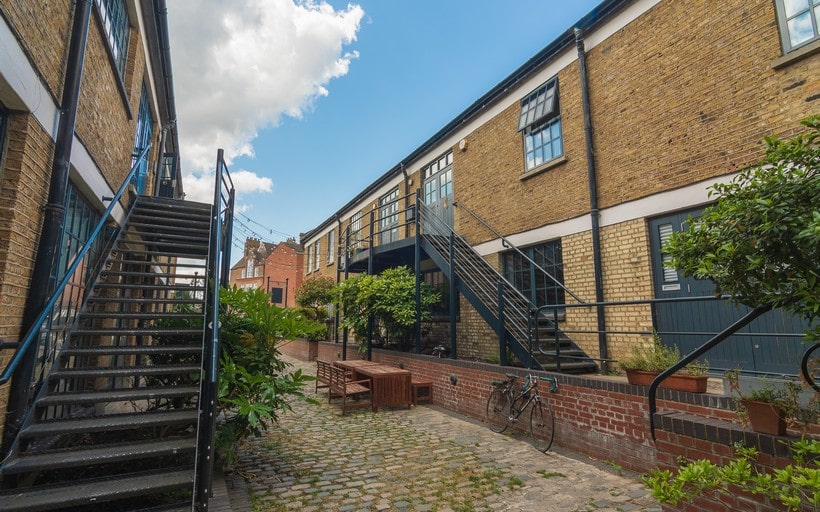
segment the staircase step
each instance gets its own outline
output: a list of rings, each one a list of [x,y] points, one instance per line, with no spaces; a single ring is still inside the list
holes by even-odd
[[[96,296],[92,295],[88,300],[89,303],[113,303],[136,304],[153,304],[157,303],[170,304],[197,304],[204,305],[204,300],[195,298],[178,298],[174,297],[158,298],[143,298],[121,297],[112,297]]]
[[[155,354],[193,354],[201,352],[201,343],[187,345],[165,345],[143,346],[136,345],[120,346],[71,347],[67,347],[62,350],[60,356],[100,356],[111,355],[116,356],[134,354],[144,354],[148,355]]]
[[[0,510],[7,512],[28,512],[53,510],[73,506],[90,506],[95,504],[191,487],[194,475],[192,469],[181,469],[175,471],[128,475],[109,478],[23,489],[16,489],[0,495]]]
[[[102,329],[76,329],[74,332],[75,335],[84,336],[82,335],[91,336],[95,335],[106,336],[150,336],[173,335],[191,335],[189,336],[201,335],[203,331],[202,328],[198,329],[178,329],[172,328],[160,329],[155,327],[143,328],[145,329],[134,328],[122,329],[124,328]]]
[[[107,312],[91,312],[82,314],[82,318],[97,319],[151,319],[156,320],[179,319],[202,319],[202,313],[193,312],[189,313],[167,312],[155,311],[157,312],[131,313]]]
[[[199,391],[199,386],[174,386],[170,387],[146,387],[97,391],[78,392],[49,394],[37,400],[36,405],[42,407],[61,405],[84,404],[131,401],[138,400],[187,397],[197,395]]]
[[[158,230],[156,225],[154,230],[136,229],[133,224],[129,224],[129,229],[128,234],[141,237],[142,241],[152,241],[157,238],[167,242],[180,241],[198,243],[207,243],[209,239],[209,232],[206,230],[201,230],[188,227],[184,227],[172,228],[160,226]]]
[[[173,261],[159,263],[155,262],[150,262],[143,260],[133,260],[124,258],[120,259],[116,259],[110,258],[108,262],[109,264],[121,263],[125,265],[150,265],[153,267],[170,268],[177,268],[206,269],[206,263],[204,258],[196,258],[180,260],[171,260]],[[129,251],[114,251],[114,254],[122,253],[126,253]],[[200,277],[203,273],[199,273]]]
[[[196,441],[194,437],[160,440],[152,439],[138,442],[97,447],[93,446],[60,450],[51,450],[29,454],[23,453],[10,460],[6,461],[2,468],[2,474],[6,475],[63,468],[71,468],[115,461],[122,461],[140,459],[162,456],[171,456],[179,453],[192,452],[196,449]]]
[[[188,291],[205,291],[205,286],[193,286],[188,283],[179,283],[158,285],[140,284],[103,283],[95,284],[94,288],[103,289],[114,289],[121,290],[125,289],[136,290],[154,290],[169,291],[173,290]]]
[[[85,377],[108,378],[130,376],[149,376],[179,374],[191,374],[200,372],[201,368],[197,365],[156,365],[152,366],[135,366],[113,367],[77,367],[58,370],[53,370],[49,375],[49,379],[53,381],[61,379],[67,379]]]
[[[203,259],[207,255],[198,253],[193,254],[189,251],[172,251],[166,250],[159,252],[155,250],[142,250],[120,249],[116,251],[123,254],[136,255],[134,254],[166,257],[173,257],[197,259]],[[148,263],[143,261],[143,264]]]
[[[189,279],[191,280],[196,279],[200,280],[203,279],[203,275],[198,273],[196,274],[169,273],[149,272],[128,271],[114,270],[103,270],[101,273],[105,275],[116,276],[123,276],[144,277],[168,279],[173,278],[178,280],[183,279]]]
[[[32,424],[21,430],[20,436],[25,438],[46,437],[74,433],[101,432],[113,430],[126,430],[150,427],[193,424],[197,421],[198,411],[194,409],[185,409],[170,411],[155,411],[136,413],[102,416],[82,419],[54,420]],[[1,506],[0,510],[4,510]]]

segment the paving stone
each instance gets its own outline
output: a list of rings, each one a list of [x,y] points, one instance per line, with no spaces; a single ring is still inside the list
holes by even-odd
[[[318,405],[295,400],[291,405],[294,411],[280,414],[280,422],[258,438],[253,438],[240,450],[237,464],[238,474],[249,476],[248,484],[228,492],[250,492],[259,512],[293,510],[333,512],[352,511],[410,511],[414,512],[468,510],[477,512],[618,510],[659,512],[661,508],[650,496],[637,476],[629,473],[615,474],[601,464],[583,460],[578,455],[566,456],[557,450],[544,454],[531,447],[524,436],[499,435],[477,422],[429,405],[411,408],[382,409],[377,414],[365,409],[354,410],[342,417],[336,404],[327,404],[325,389],[316,395],[308,385],[306,395],[318,398]],[[315,364],[298,361],[284,356],[285,360],[309,374],[315,374]],[[538,471],[562,476],[546,478]]]

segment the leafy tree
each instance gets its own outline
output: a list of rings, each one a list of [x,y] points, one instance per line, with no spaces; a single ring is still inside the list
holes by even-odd
[[[296,293],[296,304],[309,311],[313,320],[324,321],[327,316],[326,306],[333,302],[333,292],[336,287],[336,283],[328,277],[315,277],[304,281]]]
[[[758,165],[741,172],[730,183],[712,185],[709,195],[718,201],[704,211],[699,219],[690,219],[688,230],[674,234],[665,250],[671,257],[670,265],[691,276],[715,281],[717,293],[730,294],[732,301],[752,307],[767,305],[782,308],[805,318],[812,324],[820,314],[820,289],[818,276],[820,256],[820,138],[820,116],[813,116],[801,122],[809,130],[790,139],[766,138],[766,157]],[[820,335],[820,325],[813,325],[806,334],[806,340],[816,340]]]
[[[396,267],[384,271],[378,275],[360,275],[337,284],[335,301],[339,306],[343,315],[342,325],[353,329],[360,340],[367,331],[368,320],[373,314],[374,324],[374,336],[377,342],[385,345],[392,342],[407,343],[409,339],[416,321],[415,276],[408,267]],[[439,293],[423,282],[421,289],[422,322],[431,319],[430,307],[441,299]]]
[[[226,419],[218,425],[216,447],[226,467],[233,463],[236,446],[251,435],[259,436],[272,422],[276,422],[279,412],[290,410],[289,399],[307,399],[301,388],[313,378],[298,371],[287,373],[288,366],[281,358],[275,344],[282,339],[300,337],[315,327],[316,323],[307,319],[296,310],[280,308],[269,303],[269,296],[261,289],[245,290],[235,287],[222,289],[220,296],[221,312],[220,362],[221,366],[218,387],[218,398],[219,406]]]

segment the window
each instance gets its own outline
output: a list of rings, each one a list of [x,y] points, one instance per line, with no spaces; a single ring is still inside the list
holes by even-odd
[[[311,245],[307,245],[307,272],[308,274],[312,272],[312,266],[313,262],[312,255],[312,251],[313,247]]]
[[[321,240],[317,240],[315,243],[314,252],[315,262],[314,266],[316,271],[320,269],[321,253]]]
[[[781,41],[784,52],[789,52],[820,38],[820,4],[820,0],[777,0],[776,4],[781,36]]]
[[[564,291],[554,280],[547,277],[544,271],[552,276],[559,282],[564,283],[561,240],[557,240],[543,244],[522,249],[522,251],[534,264],[529,261],[517,252],[513,251],[502,254],[502,262],[504,277],[511,283],[537,306],[541,306],[549,304],[563,304],[565,300]]]
[[[424,179],[424,200],[425,204],[430,205],[436,204],[438,200],[452,196],[453,192],[453,180],[452,176],[453,160],[453,152],[449,151],[427,166],[423,168],[422,172]]]
[[[254,277],[254,263],[252,259],[247,261],[246,266],[246,270],[245,275],[248,279]]]
[[[244,269],[242,269],[241,274],[241,278],[246,278],[246,270]]]
[[[439,270],[433,270],[431,271],[424,271],[422,275],[424,282],[434,289],[439,292],[441,298],[439,302],[430,306],[430,312],[434,318],[444,318],[449,319],[450,311],[449,291],[450,292],[449,282],[444,273]],[[457,297],[455,303],[456,311],[456,315],[459,316],[460,305]]]
[[[398,240],[398,188],[394,188],[393,190],[379,199],[379,221],[380,243],[384,244],[396,241]]]
[[[2,182],[3,172],[3,168],[2,164],[6,141],[6,136],[9,117],[8,111],[4,107],[2,103],[0,103],[0,185]]]
[[[666,287],[668,285],[679,286],[679,276],[676,269],[667,265],[672,259],[671,255],[662,252],[663,272],[663,286]],[[658,225],[658,233],[662,251],[670,239],[674,230],[672,223],[666,223]]]
[[[563,155],[561,124],[558,96],[558,86],[557,77],[546,83],[530,94],[521,101],[518,129],[523,134],[526,171],[529,171],[547,162]]]
[[[136,160],[145,148],[150,146],[152,136],[153,128],[147,92],[143,83],[141,94],[134,144],[134,150],[132,158],[132,166],[138,163],[139,167],[132,180],[138,194],[142,194],[145,190],[148,170],[148,155],[138,162]]]
[[[328,234],[328,240],[327,263],[331,265],[334,261],[335,245],[335,231],[331,230]]]
[[[95,0],[103,27],[114,62],[121,78],[124,80],[129,38],[130,23],[126,4],[125,0]]]

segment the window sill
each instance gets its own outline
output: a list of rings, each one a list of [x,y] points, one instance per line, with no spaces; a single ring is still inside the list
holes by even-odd
[[[812,42],[796,50],[790,52],[776,59],[772,63],[772,69],[779,69],[787,66],[797,61],[814,54],[820,51],[820,39]]]
[[[549,170],[564,164],[568,161],[566,156],[561,156],[537,167],[532,170],[526,172],[520,176],[519,175],[519,180],[523,181]]]

